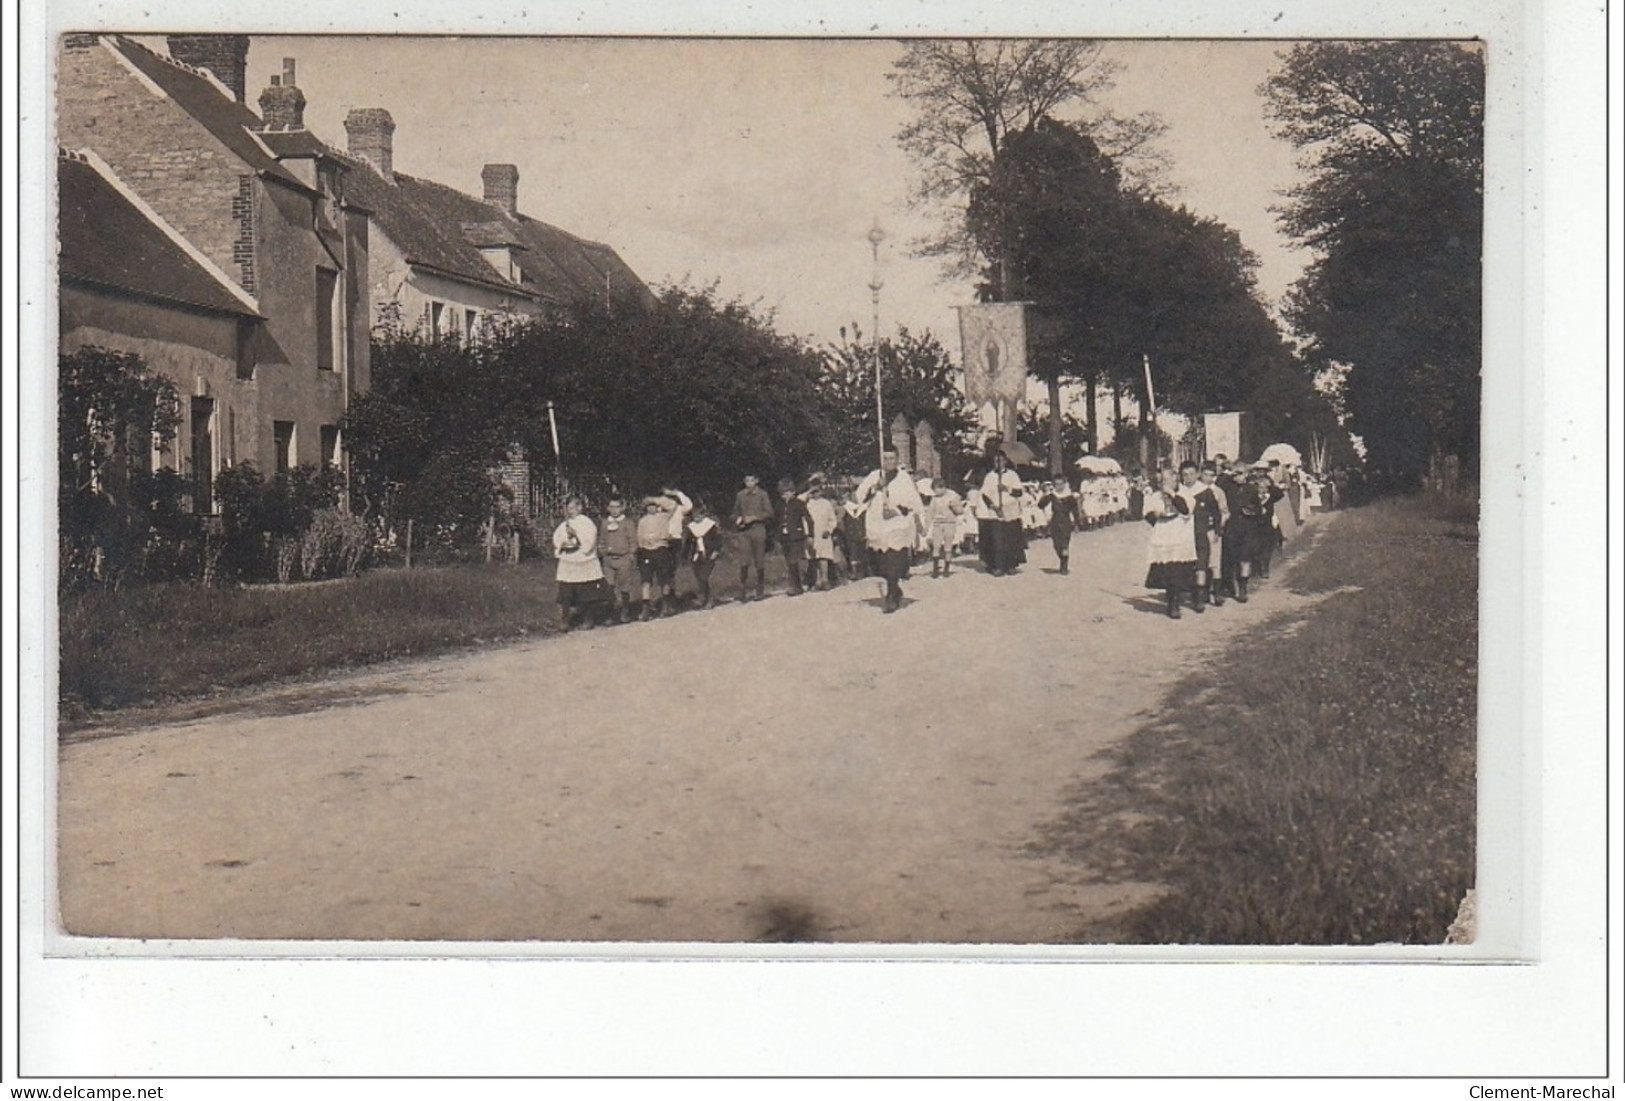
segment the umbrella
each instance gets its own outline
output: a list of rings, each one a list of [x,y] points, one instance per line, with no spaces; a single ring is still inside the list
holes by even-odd
[[[1294,446],[1284,443],[1275,443],[1266,448],[1260,456],[1260,460],[1266,462],[1277,461],[1286,466],[1302,466],[1302,458],[1300,453]]]
[[[1121,466],[1116,460],[1108,457],[1095,455],[1087,455],[1077,460],[1075,465],[1082,471],[1093,474],[1112,474],[1121,472]]]
[[[1009,461],[1017,465],[1031,465],[1037,462],[1037,457],[1030,447],[1018,440],[1005,441],[1000,444],[1000,449]]]

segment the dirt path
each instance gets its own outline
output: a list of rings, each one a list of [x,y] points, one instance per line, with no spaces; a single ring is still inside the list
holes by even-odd
[[[66,930],[87,935],[196,938],[738,941],[803,939],[911,943],[1059,943],[1155,889],[1089,884],[1088,869],[1024,852],[1038,825],[1056,815],[1064,787],[1101,770],[1095,752],[1137,728],[1186,664],[1211,654],[1239,631],[1301,602],[1278,579],[1249,602],[1169,622],[1142,591],[1144,527],[1135,523],[1077,537],[1071,577],[1056,576],[1047,542],[1036,542],[1022,574],[1000,580],[962,569],[944,581],[915,575],[901,613],[882,616],[873,583],[401,666],[246,699],[241,712],[65,745],[59,757],[60,900]]]

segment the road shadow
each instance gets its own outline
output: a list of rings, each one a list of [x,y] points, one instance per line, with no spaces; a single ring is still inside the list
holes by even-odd
[[[884,596],[874,596],[861,599],[861,603],[868,607],[883,611],[884,605]],[[917,598],[911,597],[905,592],[898,610],[902,610],[917,602]]]
[[[359,680],[349,683],[248,690],[205,699],[166,704],[141,705],[117,712],[60,720],[58,745],[65,746],[141,733],[159,726],[181,725],[224,718],[245,719],[288,717],[337,708],[362,706],[379,699],[409,694],[428,694],[433,691],[420,682],[406,683]]]
[[[1208,686],[1205,677],[1183,679],[1170,690],[1162,712],[1155,713],[1127,737],[1100,749],[1087,760],[1089,778],[1074,781],[1063,790],[1058,814],[1038,824],[1022,850],[1031,857],[1062,861],[1083,884],[1124,889],[1143,901],[1078,927],[1065,939],[1074,944],[1141,944],[1162,942],[1148,932],[1151,918],[1170,892],[1170,875],[1189,840],[1190,823],[1184,818],[1178,794],[1185,780],[1180,762],[1201,751],[1185,721]]]
[[[1167,618],[1167,603],[1166,596],[1160,594],[1154,595],[1146,593],[1126,596],[1121,598],[1123,604],[1134,610],[1139,612],[1158,615]]]
[[[801,943],[827,941],[832,939],[815,911],[804,903],[794,900],[777,899],[765,901],[753,916],[759,932],[755,938],[759,942],[778,943]]]

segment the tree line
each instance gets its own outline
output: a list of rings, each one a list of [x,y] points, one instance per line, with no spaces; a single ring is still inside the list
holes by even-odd
[[[1290,48],[1260,91],[1262,109],[1280,137],[1301,149],[1305,182],[1286,196],[1279,222],[1314,258],[1284,305],[1285,334],[1260,301],[1255,284],[1257,261],[1231,229],[1172,202],[1158,145],[1166,125],[1153,113],[1123,118],[1103,105],[1119,69],[1101,43],[1084,40],[931,40],[907,43],[891,74],[894,92],[916,109],[897,137],[919,166],[918,197],[942,211],[941,227],[917,251],[946,259],[950,272],[976,277],[982,300],[1032,302],[1030,371],[1048,385],[1051,410],[1058,407],[1062,383],[1082,383],[1087,404],[1083,429],[1091,451],[1098,442],[1095,394],[1134,395],[1148,435],[1145,362],[1152,363],[1158,405],[1191,414],[1218,409],[1246,409],[1261,435],[1306,447],[1318,435],[1349,459],[1347,428],[1360,436],[1373,463],[1412,481],[1444,456],[1475,470],[1478,454],[1484,65],[1477,45],[1445,42],[1310,43]],[[1051,463],[1060,466],[1064,417],[1047,417]]]
[[[1351,460],[1346,427],[1361,437],[1371,463],[1406,483],[1446,458],[1473,474],[1478,461],[1484,61],[1476,45],[1441,42],[1311,43],[1292,47],[1261,90],[1263,108],[1280,136],[1302,150],[1306,181],[1285,197],[1280,222],[1314,257],[1284,305],[1285,334],[1257,296],[1255,259],[1232,229],[1169,200],[1156,116],[1118,117],[1099,105],[1116,72],[1098,42],[908,42],[892,73],[894,91],[918,109],[898,138],[920,166],[919,195],[944,211],[940,232],[917,249],[976,279],[981,298],[1032,301],[1029,367],[1051,399],[1017,428],[1046,434],[1053,466],[1070,450],[1100,450],[1096,394],[1110,394],[1116,449],[1155,438],[1142,364],[1152,361],[1158,406],[1186,413],[1246,409],[1260,437],[1308,448],[1315,437],[1332,442],[1334,462]],[[342,429],[351,461],[348,487],[323,472],[227,471],[215,492],[227,514],[212,528],[188,511],[189,477],[149,467],[152,446],[174,438],[180,404],[172,386],[132,355],[91,348],[59,357],[59,508],[64,586],[113,578],[181,575],[248,579],[354,568],[364,555],[352,513],[369,519],[376,539],[395,517],[414,518],[452,545],[466,545],[503,504],[493,469],[516,450],[545,468],[557,458],[566,471],[609,475],[628,493],[676,482],[721,502],[747,470],[769,479],[869,469],[875,453],[873,366],[880,359],[887,416],[931,423],[949,471],[973,462],[978,424],[953,357],[931,333],[864,334],[855,326],[824,348],[776,332],[772,319],[709,288],[670,287],[650,301],[592,299],[539,319],[497,319],[474,341],[429,337],[387,318],[373,336],[373,388],[355,398]],[[1064,382],[1084,386],[1085,417],[1054,416]]]
[[[775,331],[772,320],[740,302],[721,300],[713,289],[678,286],[661,289],[653,301],[585,299],[548,318],[496,320],[475,340],[464,342],[385,324],[374,333],[371,390],[355,399],[344,428],[354,467],[354,492],[366,503],[443,528],[465,530],[504,509],[502,486],[489,473],[508,456],[523,455],[537,469],[611,478],[623,492],[644,493],[675,483],[720,505],[730,499],[745,471],[769,481],[784,477],[867,471],[875,463],[874,358],[878,351],[887,416],[929,422],[951,462],[974,448],[975,419],[961,396],[954,359],[934,336],[901,331],[872,342],[854,327],[838,344],[820,348]]]
[[[1413,480],[1441,462],[1456,462],[1472,478],[1480,460],[1480,396],[1485,60],[1479,43],[1407,41],[1362,43],[1312,43],[1293,47],[1264,87],[1268,113],[1279,135],[1300,149],[1307,180],[1289,194],[1280,222],[1314,257],[1286,304],[1286,319],[1305,338],[1303,361],[1312,369],[1339,368],[1345,372],[1340,395],[1352,429],[1364,439],[1370,463]]]
[[[151,467],[152,452],[173,451],[180,402],[173,385],[135,355],[92,347],[59,357],[59,507],[64,587],[142,579],[298,580],[352,570],[367,560],[360,543],[376,549],[397,543],[408,520],[427,549],[455,557],[475,551],[494,518],[525,527],[527,502],[511,500],[498,470],[517,454],[542,473],[559,464],[567,476],[606,479],[624,493],[640,495],[674,483],[723,507],[748,471],[770,484],[779,477],[865,473],[876,461],[874,363],[879,356],[887,417],[929,422],[946,463],[962,466],[976,446],[976,418],[962,398],[954,359],[934,336],[902,330],[874,341],[854,327],[836,344],[821,348],[776,332],[769,317],[705,288],[669,287],[649,300],[586,298],[545,318],[495,318],[472,340],[409,329],[388,313],[372,335],[370,390],[355,396],[340,427],[349,458],[348,471],[297,469],[273,475],[242,462],[213,479],[218,520],[193,514],[196,475]]]

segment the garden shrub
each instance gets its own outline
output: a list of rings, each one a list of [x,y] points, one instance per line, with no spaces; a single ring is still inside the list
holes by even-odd
[[[179,398],[171,382],[151,372],[139,355],[88,346],[58,358],[58,450],[59,586],[65,591],[132,580],[157,580],[195,575],[200,558],[201,529],[188,509],[191,481],[173,471],[151,471],[153,451],[174,439],[179,419]]]

